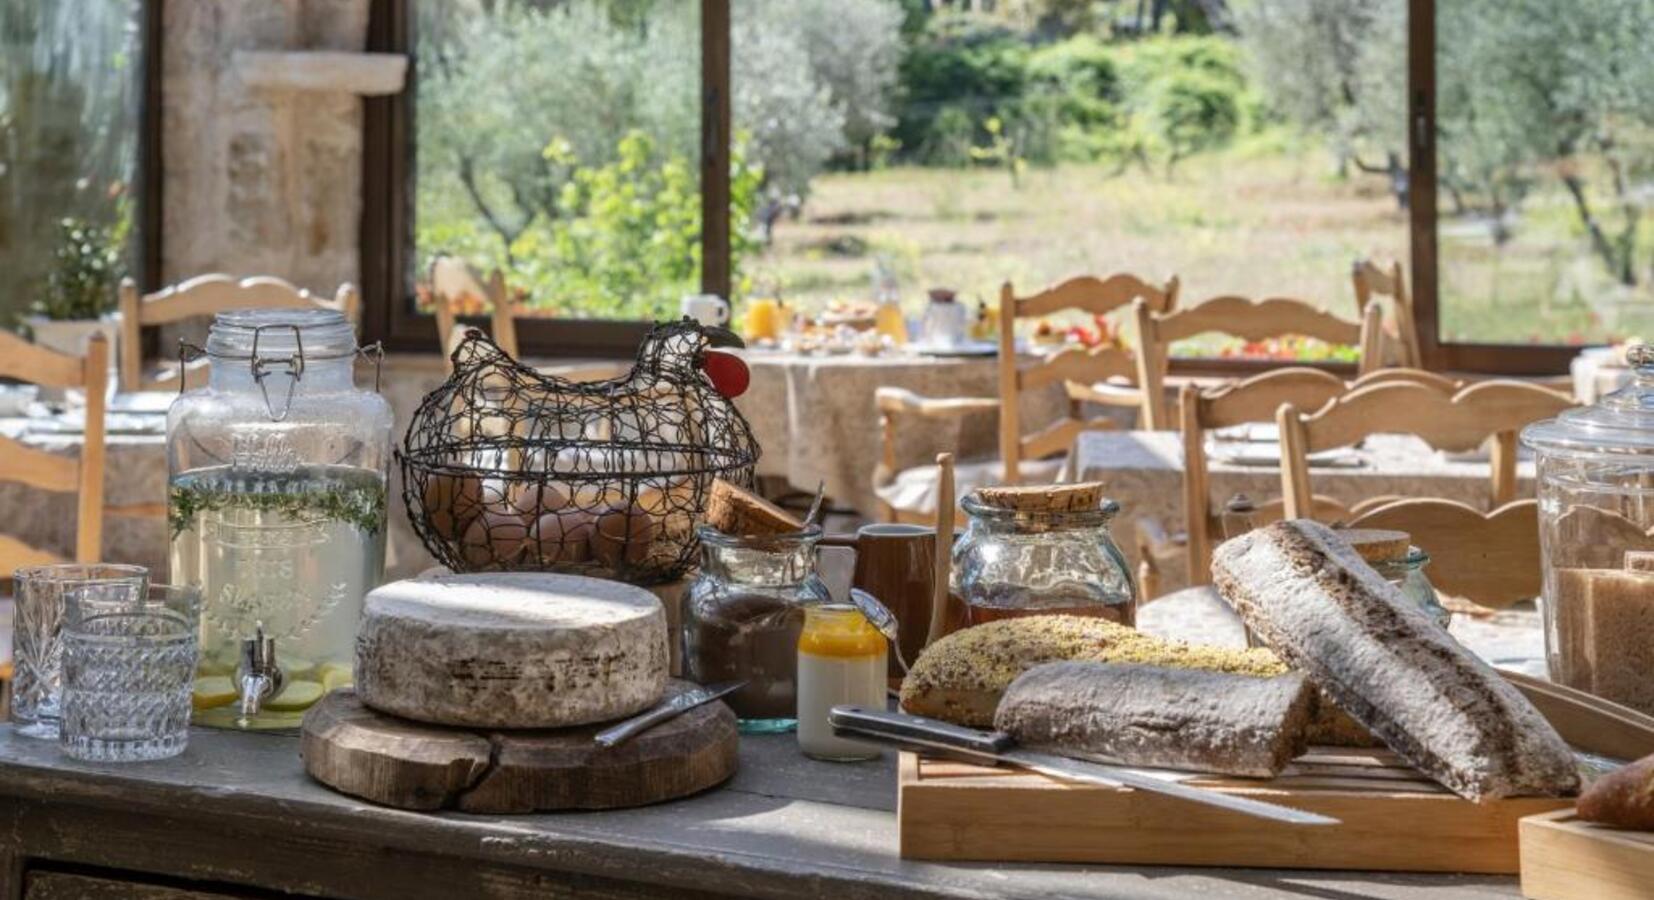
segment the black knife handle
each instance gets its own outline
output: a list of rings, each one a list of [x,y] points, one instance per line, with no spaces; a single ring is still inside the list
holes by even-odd
[[[954,748],[980,754],[995,755],[1012,748],[1013,740],[1010,734],[973,729],[919,716],[855,706],[834,706],[829,713],[829,724],[838,729],[933,747]]]

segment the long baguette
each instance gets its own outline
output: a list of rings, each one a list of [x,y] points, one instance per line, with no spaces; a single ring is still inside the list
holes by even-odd
[[[1307,728],[1316,698],[1301,673],[1259,677],[1163,667],[1089,662],[1058,662],[1038,666],[1021,675],[1006,692],[995,716],[995,727],[1014,736],[1020,744],[1118,763],[1257,777],[1274,777],[1305,748]]]
[[[1570,749],[1535,707],[1484,662],[1465,649],[1366,563],[1333,530],[1308,520],[1290,520],[1250,532],[1220,546],[1213,556],[1214,585],[1253,631],[1289,665],[1305,673],[1322,692],[1414,766],[1462,796],[1476,800],[1518,795],[1565,795],[1577,791],[1579,781]]]

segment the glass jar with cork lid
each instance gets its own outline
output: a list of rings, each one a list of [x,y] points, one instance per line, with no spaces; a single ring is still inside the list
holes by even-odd
[[[965,497],[960,505],[968,515],[967,531],[955,544],[952,561],[954,591],[964,600],[970,625],[1024,615],[1061,614],[1101,617],[1129,626],[1135,623],[1136,589],[1125,558],[1112,538],[1110,524],[1120,509],[1117,503],[1104,497],[1099,482],[1045,486],[980,488]]]

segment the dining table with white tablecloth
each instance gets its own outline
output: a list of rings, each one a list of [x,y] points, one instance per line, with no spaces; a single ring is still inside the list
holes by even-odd
[[[752,372],[751,387],[736,403],[751,425],[762,452],[757,474],[782,478],[795,489],[812,492],[822,483],[835,503],[871,517],[877,508],[873,477],[882,454],[882,437],[874,397],[878,387],[898,387],[932,398],[998,397],[998,356],[930,356],[896,351],[875,357],[853,353],[832,355],[754,349],[741,352]],[[997,453],[997,420],[993,414],[975,414],[956,419],[910,420],[897,429],[897,469],[931,463],[938,452],[951,451],[960,459],[993,458]],[[1030,432],[1062,416],[1066,403],[1060,385],[1022,395],[1020,409],[1025,430]]]
[[[1327,496],[1347,506],[1374,497],[1435,497],[1457,500],[1485,511],[1491,499],[1490,465],[1484,453],[1450,454],[1434,450],[1412,435],[1373,435],[1353,447],[1311,457],[1310,482],[1314,494]],[[1083,433],[1076,439],[1073,466],[1077,479],[1103,481],[1106,495],[1121,505],[1111,532],[1135,570],[1138,559],[1138,527],[1145,518],[1171,533],[1184,531],[1182,437],[1176,432],[1096,431]],[[1237,441],[1209,443],[1208,483],[1213,509],[1240,493],[1260,502],[1282,496],[1278,443]],[[1518,497],[1534,496],[1534,465],[1525,455],[1518,461]],[[1186,583],[1183,560],[1161,566],[1163,589],[1172,590]]]

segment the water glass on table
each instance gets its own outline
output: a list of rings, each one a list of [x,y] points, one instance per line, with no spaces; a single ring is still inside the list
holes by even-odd
[[[14,622],[12,638],[13,664],[11,721],[17,725],[19,733],[35,738],[57,739],[59,732],[62,663],[61,630],[67,589],[87,586],[112,591],[140,591],[147,585],[149,573],[145,567],[129,565],[64,563],[20,568],[14,572]]]
[[[67,755],[82,760],[117,762],[162,759],[180,754],[187,746],[192,686],[199,650],[200,592],[195,586],[149,585],[124,591],[95,586],[72,587],[66,593],[63,633],[63,690],[60,746]]]

